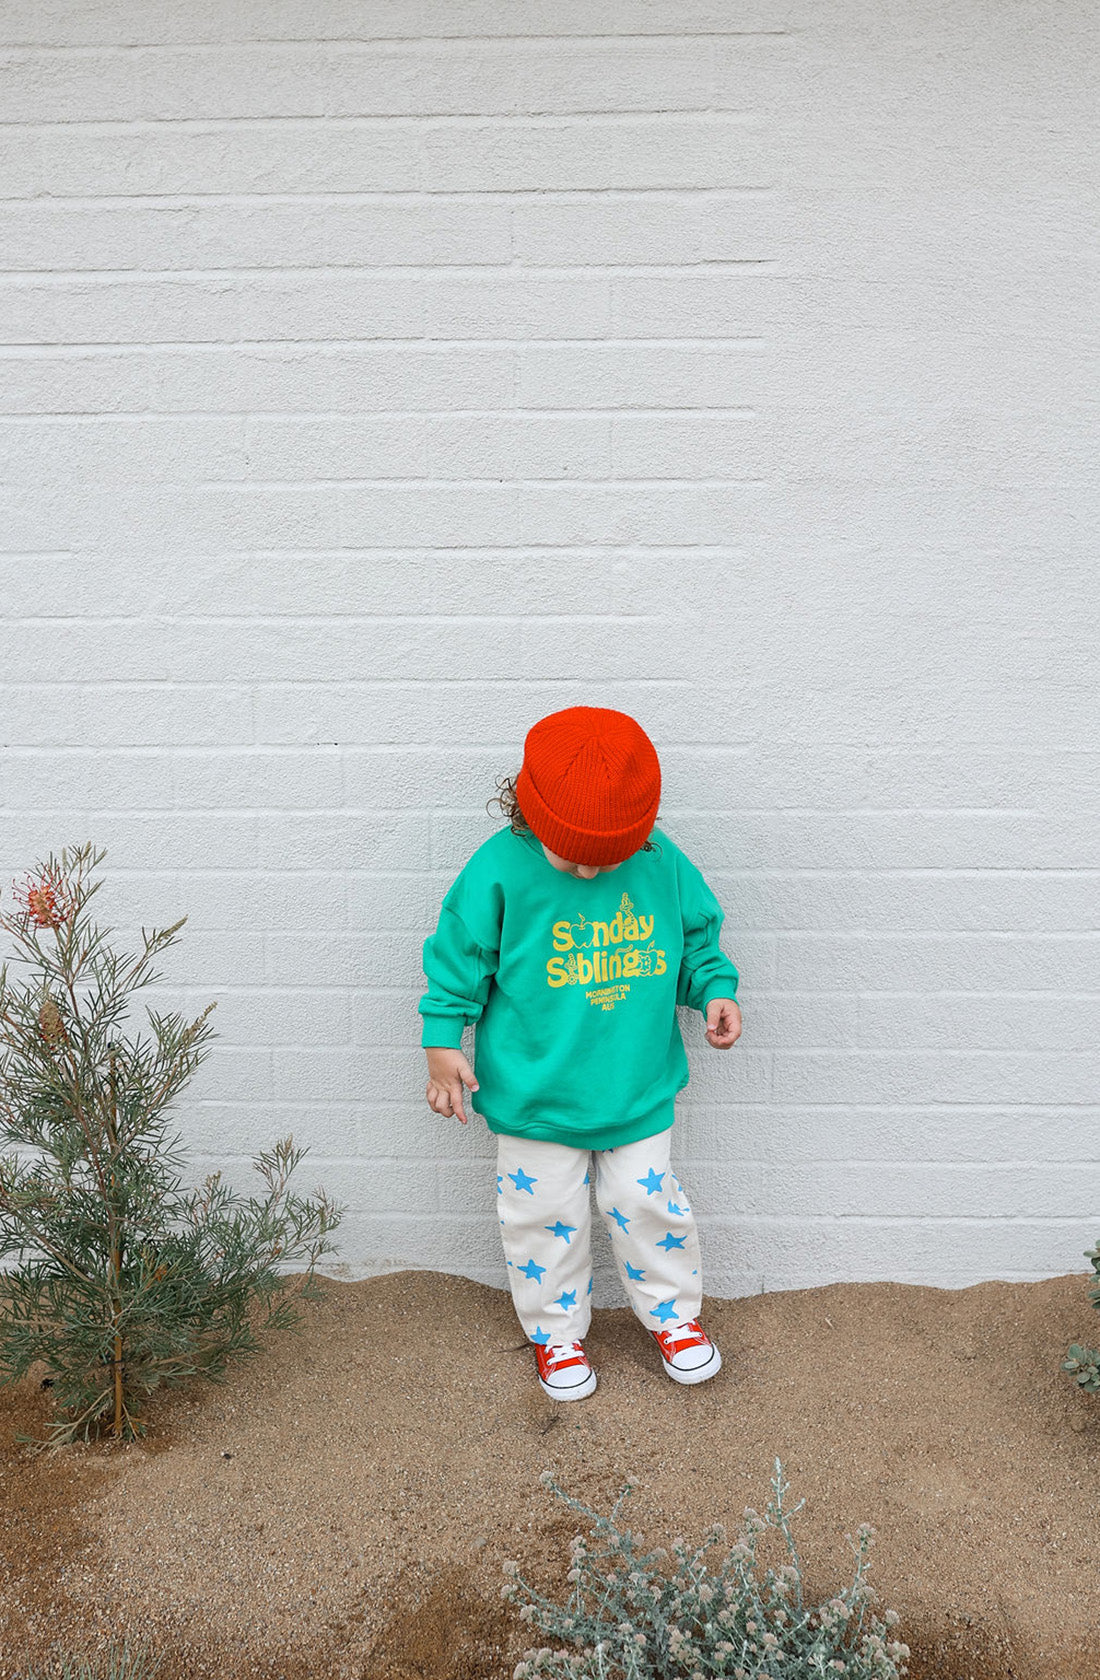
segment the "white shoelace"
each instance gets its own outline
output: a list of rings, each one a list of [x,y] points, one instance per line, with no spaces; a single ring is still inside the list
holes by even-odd
[[[566,1359],[578,1355],[585,1357],[583,1347],[580,1342],[573,1342],[569,1344],[551,1344],[547,1347],[545,1355],[548,1369],[552,1369]]]
[[[684,1341],[689,1341],[691,1345],[704,1345],[707,1339],[706,1334],[702,1331],[701,1327],[693,1328],[694,1321],[685,1321],[677,1325],[670,1327],[665,1327],[661,1334],[670,1338],[671,1342]]]

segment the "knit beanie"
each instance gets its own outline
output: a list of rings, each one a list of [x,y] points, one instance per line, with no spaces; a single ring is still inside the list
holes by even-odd
[[[657,753],[647,734],[633,718],[616,710],[577,705],[554,713],[537,722],[526,734],[522,767],[516,779],[516,794],[525,821],[535,836],[557,855],[575,864],[606,865],[623,861],[647,841],[657,815],[661,789],[661,773]]]

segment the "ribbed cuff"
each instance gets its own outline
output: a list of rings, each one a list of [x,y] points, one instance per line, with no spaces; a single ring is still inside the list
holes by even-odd
[[[460,1049],[465,1023],[460,1019],[450,1016],[434,1016],[424,1015],[423,1022],[421,1044],[422,1048],[441,1047]]]

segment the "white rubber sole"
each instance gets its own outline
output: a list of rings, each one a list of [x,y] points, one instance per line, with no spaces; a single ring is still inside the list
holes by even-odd
[[[712,1356],[704,1365],[688,1370],[680,1370],[675,1368],[662,1358],[662,1364],[667,1375],[673,1380],[682,1385],[692,1385],[701,1383],[710,1379],[720,1370],[722,1363],[721,1354],[715,1345]]]
[[[539,1375],[537,1379],[541,1390],[551,1399],[564,1402],[586,1398],[596,1390],[597,1378],[595,1371],[591,1370],[587,1378],[575,1385],[567,1388],[550,1387]]]

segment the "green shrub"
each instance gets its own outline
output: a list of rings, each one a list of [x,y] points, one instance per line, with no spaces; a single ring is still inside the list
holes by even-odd
[[[519,1616],[555,1642],[529,1650],[514,1671],[516,1680],[554,1677],[558,1680],[702,1680],[711,1675],[736,1680],[818,1680],[895,1680],[907,1671],[908,1646],[883,1636],[900,1619],[892,1609],[863,1623],[874,1592],[862,1579],[873,1529],[861,1525],[853,1586],[814,1608],[803,1604],[800,1564],[782,1499],[787,1489],[777,1457],[772,1497],[763,1518],[748,1507],[741,1538],[713,1568],[704,1559],[729,1538],[720,1524],[713,1525],[695,1549],[679,1539],[667,1550],[641,1551],[642,1535],[618,1525],[619,1510],[633,1487],[629,1481],[607,1517],[597,1514],[563,1491],[548,1471],[541,1478],[572,1510],[585,1516],[600,1544],[594,1549],[581,1536],[574,1538],[568,1579],[574,1587],[565,1605],[548,1598],[523,1579],[515,1562],[503,1566],[509,1579],[501,1594],[512,1603],[521,1602]],[[791,1561],[757,1579],[755,1554],[759,1535],[771,1528],[782,1533]]]
[[[1069,1348],[1061,1368],[1073,1375],[1077,1383],[1088,1392],[1100,1392],[1100,1353],[1075,1342]],[[1083,1252],[1093,1265],[1092,1286],[1089,1291],[1089,1298],[1095,1308],[1100,1309],[1100,1242],[1094,1248]]]
[[[151,959],[171,944],[186,917],[166,930],[143,932],[144,949],[138,957],[115,953],[86,913],[98,886],[87,879],[104,854],[86,846],[41,865],[15,892],[17,911],[0,916],[33,976],[21,987],[9,982],[7,964],[0,968],[0,1141],[20,1151],[0,1158],[0,1265],[14,1253],[22,1263],[0,1273],[0,1382],[15,1381],[42,1360],[60,1414],[45,1442],[18,1435],[36,1451],[108,1429],[116,1440],[147,1432],[136,1401],[162,1384],[178,1385],[197,1375],[221,1382],[229,1356],[259,1351],[258,1332],[297,1324],[283,1268],[299,1256],[310,1261],[301,1294],[317,1298],[313,1270],[341,1213],[320,1189],[316,1202],[289,1193],[286,1182],[303,1154],[288,1136],[255,1159],[266,1193],[242,1202],[212,1173],[198,1189],[181,1190],[175,1148],[165,1136],[168,1108],[206,1053],[211,1003],[194,1022],[148,1010],[152,1041],[125,1039],[118,1028],[132,992],[155,979]],[[253,1303],[268,1306],[262,1324],[249,1319]]]
[[[131,1649],[124,1643],[118,1647],[112,1642],[101,1659],[79,1659],[68,1657],[61,1657],[61,1680],[153,1680],[160,1667],[161,1659],[153,1657],[144,1646]],[[46,1680],[39,1670],[26,1672],[21,1680]]]

